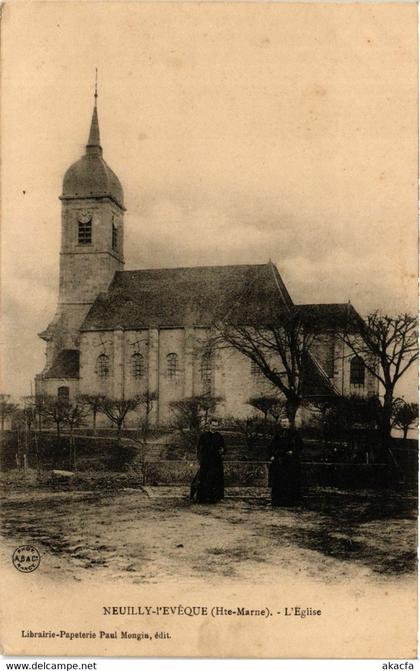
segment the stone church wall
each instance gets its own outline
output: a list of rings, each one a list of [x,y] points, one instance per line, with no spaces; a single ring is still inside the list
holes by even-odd
[[[112,396],[114,383],[114,339],[113,332],[109,331],[102,332],[90,332],[82,333],[80,337],[80,392],[84,394],[103,394],[108,396]],[[109,377],[100,377],[97,373],[97,366],[98,358],[101,354],[105,354],[109,360]]]
[[[62,244],[60,262],[59,303],[93,303],[99,292],[106,290],[116,270],[123,270],[122,255],[112,249],[112,216],[118,214],[119,208],[108,199],[104,198],[101,203],[87,198],[63,203],[62,218]],[[78,244],[78,217],[83,211],[91,213],[92,219],[92,244]],[[121,239],[120,243],[122,247],[123,228],[119,235]]]
[[[229,349],[221,351],[221,364],[224,371],[224,383],[223,394],[226,402],[223,405],[223,416],[245,417],[254,414],[255,410],[247,404],[248,400],[254,396],[274,395],[275,391],[273,387],[267,379],[257,370],[253,370],[249,359],[235,350]]]
[[[333,332],[328,332],[316,336],[311,344],[310,349],[316,359],[330,379],[334,377],[336,349],[336,338]]]
[[[35,393],[41,395],[48,395],[57,398],[59,387],[68,387],[69,391],[69,399],[74,399],[79,393],[79,379],[57,378],[47,378],[40,380],[37,376],[35,379]]]
[[[124,333],[124,393],[127,398],[143,393],[148,389],[148,383],[149,363],[148,359],[149,339],[149,331],[147,329],[139,331],[128,331]]]
[[[184,398],[185,360],[185,334],[184,329],[160,329],[159,334],[159,415],[158,419],[159,423],[167,423],[170,419],[170,402]],[[175,372],[173,372],[169,357],[176,354],[176,365]]]
[[[211,381],[203,380],[202,363],[203,344],[206,340],[206,329],[167,328],[132,331],[112,331],[81,333],[80,375],[80,393],[97,393],[117,397],[123,395],[127,398],[146,391],[158,391],[159,401],[154,406],[150,419],[153,423],[166,424],[171,420],[170,402],[208,392],[221,399],[216,408],[216,414],[221,417],[244,417],[255,413],[254,409],[246,403],[253,396],[275,395],[276,390],[264,376],[251,364],[249,359],[232,349],[223,349],[216,352],[212,360]],[[350,352],[331,336],[326,336],[317,343],[316,355],[319,362],[333,374],[333,381],[338,391],[345,394],[356,393],[363,395],[377,393],[377,384],[375,378],[366,372],[364,386],[350,384]],[[105,353],[109,362],[109,375],[105,379],[98,375],[98,357]],[[126,426],[136,426],[144,411],[140,409],[127,417]],[[141,355],[142,366],[140,374],[134,375],[133,354]],[[52,393],[57,394],[58,381],[47,381]],[[176,368],[171,371],[168,356],[176,354]],[[76,393],[76,387],[72,386],[71,394]]]
[[[344,344],[340,337],[332,332],[318,336],[311,346],[311,350],[319,363],[330,378],[334,384],[338,392],[344,395],[357,394],[364,396],[378,394],[378,380],[370,373],[365,368],[365,380],[363,385],[350,384],[350,363],[354,354],[348,346]]]
[[[351,384],[350,377],[350,370],[351,360],[354,354],[348,346],[343,343],[341,339],[337,337],[335,343],[334,376],[333,381],[338,392],[345,395],[357,394],[361,396],[365,396],[378,394],[379,384],[377,379],[365,368],[365,379],[363,385],[359,385]]]
[[[120,270],[121,266],[112,255],[107,253],[99,254],[73,253],[75,254],[66,254],[61,257],[60,271],[60,285],[61,290],[60,303],[61,309],[68,304],[70,304],[68,309],[72,309],[74,304],[86,303],[92,305],[98,293],[107,289],[111,281],[116,270]],[[95,256],[93,268],[93,263],[92,256]]]

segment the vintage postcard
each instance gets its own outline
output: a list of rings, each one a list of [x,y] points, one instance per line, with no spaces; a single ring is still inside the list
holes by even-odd
[[[417,7],[415,3],[47,2],[4,2],[1,14],[1,106],[2,372],[0,394],[1,444],[1,651],[8,655],[265,658],[415,658],[417,647],[417,173]]]

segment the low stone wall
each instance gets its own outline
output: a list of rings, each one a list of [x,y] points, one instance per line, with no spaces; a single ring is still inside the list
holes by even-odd
[[[358,489],[381,488],[389,486],[393,480],[393,474],[389,470],[385,464],[360,464],[307,462],[302,464],[302,482],[303,486],[318,486],[337,487],[343,489]]]
[[[76,440],[76,468],[78,473],[89,472],[102,473],[104,479],[112,471],[129,472],[141,484],[152,485],[184,485],[190,483],[198,468],[197,462],[192,454],[158,442],[144,450],[133,441],[125,438],[119,448],[114,438],[78,436]],[[313,450],[305,448],[302,466],[302,481],[305,486],[328,486],[354,489],[383,487],[395,484],[395,477],[391,477],[385,464],[346,463],[339,455],[340,464],[330,458],[321,459]],[[226,486],[268,486],[268,463],[263,452],[247,453],[235,450],[231,444],[224,463]],[[28,445],[26,466],[41,472],[57,469],[71,470],[69,437],[63,434],[58,444],[54,433],[42,433],[35,445],[34,436]],[[16,432],[4,431],[0,443],[0,470],[5,472],[25,466],[21,454],[24,443],[24,435],[18,441]],[[406,447],[396,442],[395,455],[400,466],[400,478],[411,490],[417,486],[417,445]]]
[[[343,489],[375,489],[387,487],[395,483],[395,479],[384,464],[354,464],[332,463],[302,462],[302,487],[335,487]],[[133,466],[133,470],[137,475],[139,482],[148,486],[173,486],[190,484],[198,469],[198,464],[194,461],[164,460],[166,461],[147,462]],[[269,483],[269,462],[224,461],[225,487],[267,487]]]
[[[197,461],[181,461],[167,460],[156,462],[146,462],[144,465],[144,484],[152,486],[155,485],[174,485],[187,484],[191,482],[198,469]],[[224,462],[225,486],[267,486],[268,478],[268,464],[259,462]]]
[[[318,486],[328,486],[349,489],[380,488],[389,485],[389,475],[386,465],[375,465],[303,462],[302,467],[302,484],[307,487]],[[139,477],[144,478],[143,483],[151,486],[176,485],[185,485],[191,482],[198,468],[197,463],[193,461],[180,461],[168,460],[156,462],[146,462],[143,467],[139,468]],[[225,486],[237,486],[268,487],[269,462],[236,462],[224,461]]]

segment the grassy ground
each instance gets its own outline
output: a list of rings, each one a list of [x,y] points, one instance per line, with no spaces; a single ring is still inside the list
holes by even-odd
[[[148,488],[141,490],[56,492],[22,487],[6,489],[1,503],[3,551],[7,556],[20,544],[32,542],[41,550],[42,571],[59,579],[89,580],[98,578],[147,583],[175,580],[202,579],[215,584],[236,581],[266,582],[284,576],[295,578],[306,576],[324,583],[334,583],[362,578],[373,581],[402,579],[413,575],[416,567],[416,503],[415,498],[394,493],[365,491],[353,492],[313,489],[306,492],[304,507],[296,509],[271,509],[267,490],[231,489],[224,502],[213,506],[189,504],[186,488]]]

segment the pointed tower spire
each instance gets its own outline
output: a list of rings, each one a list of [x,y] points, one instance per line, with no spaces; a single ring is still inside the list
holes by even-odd
[[[88,153],[98,153],[96,152],[102,153],[102,149],[100,143],[100,137],[98,117],[97,110],[97,99],[98,95],[97,88],[97,69],[96,67],[95,76],[94,105],[89,136],[87,146]],[[96,150],[93,152],[88,150],[92,149]]]

